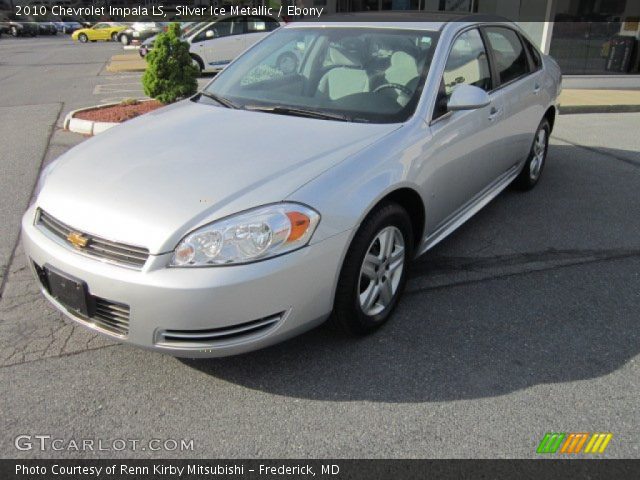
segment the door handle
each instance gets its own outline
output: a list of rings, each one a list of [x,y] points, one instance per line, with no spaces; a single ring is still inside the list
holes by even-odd
[[[504,109],[500,108],[492,107],[490,111],[489,120],[493,122],[494,121],[502,115]]]
[[[541,87],[540,84],[536,83],[534,89],[534,95],[538,95],[541,91]]]

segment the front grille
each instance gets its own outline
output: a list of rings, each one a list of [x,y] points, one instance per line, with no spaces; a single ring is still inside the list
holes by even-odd
[[[165,330],[158,333],[158,344],[178,345],[195,347],[200,346],[213,346],[217,343],[221,343],[225,341],[236,340],[262,333],[275,327],[284,316],[285,311],[280,313],[249,322],[228,327],[200,330]]]
[[[130,306],[90,294],[88,294],[89,312],[88,318],[75,311],[70,312],[75,317],[89,324],[113,334],[125,337],[128,335],[129,328]],[[38,279],[46,291],[50,293],[49,286],[44,268],[33,263]]]
[[[111,241],[78,231],[56,219],[42,210],[39,209],[36,224],[41,228],[52,234],[60,240],[66,246],[79,252],[113,263],[139,269],[143,267],[149,256],[149,251],[141,247],[133,246]],[[86,246],[79,248],[73,246],[68,239],[69,235],[74,232],[83,236],[87,241]]]

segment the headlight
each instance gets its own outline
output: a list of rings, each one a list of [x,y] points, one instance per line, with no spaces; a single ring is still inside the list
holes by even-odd
[[[308,243],[320,219],[320,214],[308,207],[294,203],[281,203],[253,209],[212,223],[196,230],[185,237],[176,248],[170,265],[180,267],[210,266],[248,263],[269,258],[301,248]]]

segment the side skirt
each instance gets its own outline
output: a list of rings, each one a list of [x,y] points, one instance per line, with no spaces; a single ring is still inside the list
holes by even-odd
[[[433,233],[429,235],[423,240],[422,245],[416,256],[419,256],[427,252],[451,234],[500,194],[518,175],[522,167],[521,162],[512,167],[465,205],[441,224]]]

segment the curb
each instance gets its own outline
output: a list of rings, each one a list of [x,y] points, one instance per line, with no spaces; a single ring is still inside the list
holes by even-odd
[[[115,126],[120,125],[120,123],[110,122],[99,122],[75,118],[74,115],[80,112],[94,109],[98,107],[105,107],[117,105],[121,102],[117,102],[113,103],[110,103],[74,110],[68,113],[65,118],[63,126],[64,129],[73,132],[85,135],[95,135],[103,132]]]

